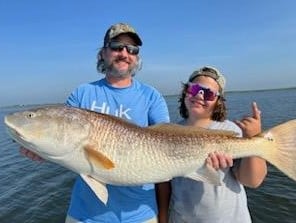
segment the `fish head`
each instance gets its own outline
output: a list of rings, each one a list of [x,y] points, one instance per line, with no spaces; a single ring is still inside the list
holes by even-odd
[[[84,118],[74,109],[67,106],[47,106],[49,107],[40,108],[18,112],[5,116],[4,122],[11,137],[18,143],[28,149],[44,158],[57,157],[65,155],[77,149],[77,145],[87,137],[90,125],[85,118]]]

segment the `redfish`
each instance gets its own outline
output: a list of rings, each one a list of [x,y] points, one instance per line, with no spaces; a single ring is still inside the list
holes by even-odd
[[[11,137],[18,143],[37,154],[45,159],[63,166],[81,175],[84,180],[105,204],[108,199],[108,193],[105,184],[122,185],[141,185],[147,183],[163,182],[179,176],[188,177],[195,180],[199,180],[217,185],[220,183],[217,171],[205,164],[205,160],[210,152],[219,151],[229,154],[234,158],[239,158],[251,156],[258,156],[268,161],[289,177],[296,181],[296,119],[277,126],[253,138],[238,138],[233,132],[210,130],[172,124],[162,124],[149,127],[141,127],[116,117],[87,110],[62,105],[60,106],[51,106],[10,114],[5,117],[5,123]]]

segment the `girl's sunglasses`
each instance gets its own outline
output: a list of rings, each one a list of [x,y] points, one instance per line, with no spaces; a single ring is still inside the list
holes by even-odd
[[[139,53],[139,48],[140,47],[129,44],[126,44],[119,42],[110,42],[106,44],[106,47],[108,47],[112,50],[114,51],[121,52],[125,47],[126,49],[129,54],[136,55]]]
[[[203,86],[197,83],[193,83],[189,82],[188,84],[187,93],[191,94],[194,98],[197,94],[202,94],[204,98],[204,100],[210,101],[214,101],[216,97],[220,95],[219,92],[215,92],[213,91],[209,88]]]

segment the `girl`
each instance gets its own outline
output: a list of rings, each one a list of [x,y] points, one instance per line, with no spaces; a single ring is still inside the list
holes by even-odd
[[[170,199],[169,222],[174,223],[188,222],[201,223],[233,222],[250,223],[251,219],[247,204],[247,198],[244,186],[252,187],[254,188],[260,186],[266,175],[267,169],[265,160],[257,157],[250,157],[232,161],[231,157],[226,154],[216,152],[209,154],[206,162],[214,167],[219,173],[222,186],[218,186],[181,177],[171,180],[171,193]],[[183,119],[180,124],[206,128],[233,131],[244,137],[251,137],[261,132],[261,127],[260,112],[254,102],[253,105],[253,117],[247,117],[235,123],[226,119],[226,108],[224,95],[225,79],[223,75],[214,67],[205,67],[193,72],[189,79],[188,83],[184,84],[181,96],[179,100],[180,104],[180,113]],[[164,207],[159,214],[160,223],[167,221],[165,216],[167,212]],[[168,183],[166,189],[170,191]]]

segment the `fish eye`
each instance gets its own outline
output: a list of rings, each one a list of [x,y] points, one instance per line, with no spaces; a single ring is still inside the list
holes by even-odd
[[[31,112],[27,114],[27,117],[29,118],[33,118],[37,115],[35,113]]]

